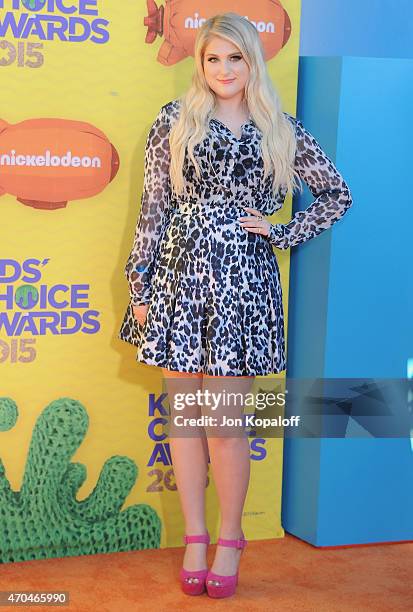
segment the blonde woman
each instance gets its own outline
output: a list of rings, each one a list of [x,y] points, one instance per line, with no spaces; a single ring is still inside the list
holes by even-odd
[[[134,242],[125,270],[130,289],[130,302],[119,337],[138,347],[137,361],[161,367],[168,389],[169,402],[180,391],[230,389],[247,393],[255,377],[285,370],[284,321],[279,269],[273,246],[284,250],[315,237],[338,221],[353,203],[349,189],[338,170],[299,120],[281,110],[280,102],[268,74],[259,35],[252,22],[234,13],[222,13],[207,20],[199,30],[195,45],[195,69],[190,89],[181,97],[162,106],[150,130],[146,143],[144,187]],[[240,554],[246,543],[240,522],[249,481],[249,446],[247,437],[230,427],[220,429],[196,427],[179,434],[177,422],[169,439],[175,476],[184,516],[186,549],[181,576],[182,589],[189,594],[200,594],[206,589],[211,598],[233,595],[237,583]],[[205,520],[205,491],[209,459],[220,504],[221,523],[214,561],[209,572],[206,566],[206,545],[210,542]],[[301,179],[306,183],[315,199],[307,209],[296,213],[288,224],[273,224],[264,218],[282,207],[286,194],[302,188]],[[186,407],[185,414],[194,417],[205,413],[205,406]],[[228,406],[215,407],[215,415],[228,414]],[[231,408],[231,416],[242,415],[242,406]]]

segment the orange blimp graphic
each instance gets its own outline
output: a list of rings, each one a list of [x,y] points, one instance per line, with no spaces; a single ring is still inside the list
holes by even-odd
[[[148,15],[144,19],[144,25],[148,28],[145,39],[145,43],[153,43],[158,36],[163,36],[164,40],[158,52],[157,60],[167,66],[173,65],[189,56],[194,56],[194,44],[197,32],[206,19],[224,11],[231,11],[243,16],[254,24],[259,34],[263,47],[266,61],[271,59],[285,46],[291,34],[291,22],[287,13],[279,0],[258,0],[252,4],[249,0],[226,0],[224,8],[222,0],[208,0],[208,2],[199,2],[199,0],[165,0],[165,6],[158,7],[154,0],[147,0]]]
[[[56,118],[27,119],[19,123],[12,125],[0,119],[0,195],[13,194],[20,203],[39,209],[50,210],[66,207],[68,201],[88,198],[100,193],[117,174],[119,167],[119,155],[104,133],[89,123]]]

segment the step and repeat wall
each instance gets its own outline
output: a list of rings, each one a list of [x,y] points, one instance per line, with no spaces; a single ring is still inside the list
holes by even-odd
[[[124,268],[132,243],[142,192],[144,144],[150,127],[160,107],[188,89],[192,73],[195,35],[205,19],[219,12],[236,11],[254,23],[262,39],[271,76],[287,111],[295,116],[298,62],[300,0],[262,0],[258,2],[171,0],[158,5],[153,2],[82,0],[0,0],[0,70],[2,99],[0,105],[0,204],[1,226],[0,281],[0,562],[181,545],[184,527],[167,438],[161,432],[160,425],[167,409],[161,369],[135,362],[136,349],[117,337],[129,297]],[[256,436],[251,431],[251,483],[245,508],[243,525],[248,539],[283,537],[280,515],[283,440]],[[214,482],[211,477],[207,487],[208,528],[216,539],[219,520]],[[289,253],[278,251],[287,318]],[[290,198],[272,221],[287,222],[291,212]],[[282,382],[284,373],[270,377],[276,389]]]

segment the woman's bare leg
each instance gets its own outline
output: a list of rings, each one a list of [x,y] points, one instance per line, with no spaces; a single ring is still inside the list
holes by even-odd
[[[213,476],[219,499],[221,514],[220,537],[227,539],[238,539],[242,534],[242,520],[243,508],[248,488],[250,475],[250,449],[247,435],[243,429],[224,431],[219,427],[219,437],[215,437],[214,428],[207,428],[208,444]],[[215,412],[220,423],[223,414],[233,418],[241,418],[244,411],[244,404],[242,400],[250,390],[255,377],[217,377],[204,375],[203,388],[215,393],[224,392],[237,394],[237,405],[230,407],[221,404]],[[212,571],[222,575],[233,575],[237,570],[241,550],[217,545]]]
[[[196,393],[197,389],[202,389],[202,373],[194,374],[172,371],[162,368],[168,395],[171,415],[169,441],[174,473],[185,524],[185,534],[190,535],[206,533],[205,502],[205,492],[208,468],[208,449],[206,437],[202,427],[191,427],[190,433],[185,434],[184,427],[174,427],[172,417],[178,413],[172,409],[175,394],[180,393]],[[201,543],[191,543],[186,546],[183,567],[188,570],[195,570],[207,568],[206,554],[207,546]],[[179,414],[188,417],[198,417],[202,415],[199,406],[186,406]]]

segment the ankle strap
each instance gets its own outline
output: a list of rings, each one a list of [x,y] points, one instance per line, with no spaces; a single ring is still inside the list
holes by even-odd
[[[209,533],[205,533],[207,534],[193,535],[185,535],[183,536],[184,544],[195,543],[204,543],[209,544],[210,542],[210,538]]]
[[[247,540],[243,537],[242,537],[237,540],[231,540],[220,538],[218,538],[217,544],[219,545],[243,549],[247,544]]]

